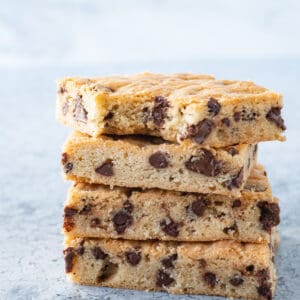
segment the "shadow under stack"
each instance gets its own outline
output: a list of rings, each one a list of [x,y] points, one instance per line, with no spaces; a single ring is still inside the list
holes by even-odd
[[[257,142],[284,139],[285,124],[281,116],[282,96],[248,81],[217,80],[210,75],[180,74],[167,75],[145,73],[127,76],[116,76],[87,79],[81,78],[66,78],[58,81],[57,120],[75,130],[63,145],[62,162],[64,178],[73,181],[64,208],[64,250],[66,273],[71,280],[80,284],[144,290],[165,291],[169,293],[219,295],[228,297],[250,299],[272,299],[275,290],[276,276],[274,257],[279,240],[277,226],[280,221],[278,199],[273,196],[264,167],[257,163]]]

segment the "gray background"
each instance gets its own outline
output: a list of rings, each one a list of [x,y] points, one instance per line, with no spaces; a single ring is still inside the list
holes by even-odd
[[[213,297],[195,296],[169,296],[163,293],[148,293],[111,289],[76,286],[66,281],[62,256],[62,240],[61,229],[63,204],[69,183],[63,182],[60,173],[60,154],[61,146],[70,130],[56,123],[54,119],[55,103],[55,79],[69,75],[92,76],[116,73],[130,73],[148,70],[155,72],[187,72],[210,73],[219,78],[238,79],[250,79],[284,94],[285,104],[283,113],[288,127],[286,143],[272,142],[259,144],[259,159],[266,167],[274,192],[281,200],[281,242],[276,262],[278,270],[278,286],[275,299],[300,299],[300,248],[299,193],[300,183],[299,160],[300,144],[299,140],[300,104],[298,93],[300,84],[299,1],[215,1],[121,1],[0,1],[0,175],[0,299],[191,299],[218,299]]]

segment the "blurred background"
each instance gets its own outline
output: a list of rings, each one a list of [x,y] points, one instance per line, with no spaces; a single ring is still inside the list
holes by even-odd
[[[217,78],[252,80],[285,95],[283,113],[288,129],[286,143],[272,142],[259,145],[259,159],[266,167],[274,192],[281,200],[282,221],[280,229],[282,241],[277,261],[278,273],[278,286],[275,299],[300,299],[300,240],[299,201],[300,180],[299,163],[300,144],[299,140],[300,102],[298,98],[300,82],[300,2],[295,0],[278,1],[198,0],[110,0],[44,0],[10,1],[0,0],[0,178],[1,182],[0,195],[0,299],[214,299],[218,298],[169,296],[159,293],[144,293],[76,286],[65,281],[62,247],[61,225],[63,204],[69,184],[62,181],[60,173],[60,155],[61,147],[70,130],[55,122],[56,79],[66,76],[95,76],[120,73],[132,73],[146,71],[170,73],[175,72],[213,73]]]

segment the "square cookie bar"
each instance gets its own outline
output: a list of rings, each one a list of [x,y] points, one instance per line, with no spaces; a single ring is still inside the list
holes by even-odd
[[[80,238],[66,240],[64,249],[66,273],[71,280],[79,284],[143,290],[165,291],[169,293],[182,294],[195,294],[218,295],[236,298],[270,300],[274,294],[276,279],[274,260],[274,244],[264,244],[242,243],[231,241],[220,241],[208,243],[194,242],[196,243],[154,242],[144,241],[144,242],[121,240],[109,240]]]
[[[64,210],[64,222],[63,229],[65,235],[72,237],[119,238],[133,240],[149,240],[206,241],[211,241],[231,239],[243,242],[270,242],[271,229],[280,223],[278,199],[272,197],[270,188],[263,166],[257,166],[252,172],[239,198],[232,198],[223,195],[174,192],[155,189],[146,190],[115,187],[113,190],[103,185],[93,185],[81,183],[76,183],[70,188]]]
[[[117,186],[148,188],[158,188],[186,192],[229,194],[239,196],[251,170],[255,163],[257,149],[256,145],[237,145],[222,149],[207,148],[194,144],[178,144],[165,142],[159,138],[144,136],[100,136],[96,138],[77,132],[73,132],[63,147],[62,161],[65,178],[79,182],[106,184],[112,187]]]
[[[115,134],[119,135],[140,134],[159,136],[166,140],[174,142],[189,142],[216,147],[222,147],[235,144],[250,143],[255,144],[261,141],[272,140],[284,140],[283,132],[285,128],[284,122],[281,116],[282,96],[265,88],[248,81],[217,80],[213,77],[208,75],[182,74],[165,75],[159,74],[144,73],[128,76],[121,76],[101,77],[92,79],[74,78],[66,78],[58,81],[57,112],[57,119],[62,123],[81,132],[94,136],[105,134]]]

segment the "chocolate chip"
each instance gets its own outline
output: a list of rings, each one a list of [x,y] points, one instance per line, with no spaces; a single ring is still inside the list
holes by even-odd
[[[216,176],[220,174],[223,166],[223,161],[219,160],[216,160],[212,153],[208,150],[204,149],[202,149],[202,154],[198,156],[192,156],[189,160],[185,162],[185,167],[190,170],[194,172],[202,174],[208,176]]]
[[[235,199],[237,200],[234,200],[232,204],[232,208],[236,208],[241,207],[241,201],[239,199]]]
[[[214,204],[217,206],[222,206],[223,205],[223,201],[214,201]]]
[[[272,107],[266,115],[266,118],[270,121],[276,124],[277,127],[283,130],[287,129],[286,128],[284,121],[281,116],[281,107]]]
[[[108,261],[106,260],[102,267],[100,271],[100,275],[97,277],[97,281],[100,283],[107,280],[117,273],[118,269],[118,264],[115,264],[110,261]]]
[[[173,254],[169,256],[168,257],[161,260],[162,265],[166,268],[174,268],[173,261],[174,263],[175,259],[176,261],[178,256],[176,252],[175,254]]]
[[[73,247],[69,247],[63,251],[64,255],[65,263],[65,269],[66,273],[70,273],[72,271],[73,267],[73,259],[75,256],[75,252]]]
[[[210,272],[206,272],[203,276],[203,278],[208,285],[213,288],[217,283],[216,275],[214,273]]]
[[[89,204],[85,205],[84,206],[80,211],[79,214],[82,215],[86,215],[90,213],[92,209],[92,206]]]
[[[76,121],[78,121],[86,123],[87,119],[87,114],[88,114],[86,110],[83,105],[82,96],[77,96],[75,100],[75,105],[73,111],[73,116]]]
[[[238,188],[242,185],[243,181],[243,176],[244,172],[243,171],[243,166],[238,173],[232,177],[231,181],[227,184],[228,189],[231,190],[233,188]]]
[[[236,156],[235,155],[239,154],[239,151],[234,147],[230,147],[225,150],[232,156]]]
[[[63,223],[63,227],[66,232],[69,232],[74,228],[75,224],[73,221],[67,218],[66,218]]]
[[[62,94],[68,91],[66,89],[64,86],[60,86],[57,92],[61,94]]]
[[[179,234],[179,228],[178,230],[179,224],[175,222],[172,218],[168,217],[168,218],[161,221],[160,224],[161,229],[168,235],[173,237],[177,237]]]
[[[263,284],[258,287],[257,286],[257,291],[259,295],[263,296],[265,299],[270,300],[272,299],[272,296],[271,283],[267,283]]]
[[[164,119],[166,118],[166,113],[169,106],[167,99],[162,96],[156,96],[154,102],[154,106],[152,112],[153,123],[157,126],[161,128],[164,123]]]
[[[211,97],[208,102],[207,104],[208,108],[208,112],[212,114],[214,116],[215,116],[220,112],[221,106],[217,100],[215,98]]]
[[[120,234],[124,233],[125,229],[130,226],[131,226],[133,222],[133,218],[128,212],[124,211],[121,210],[115,214],[112,220],[114,224],[114,227],[118,234]]]
[[[210,200],[205,199],[203,196],[199,196],[191,205],[191,209],[193,213],[200,217],[203,216],[205,210],[207,206],[209,206],[211,204]]]
[[[134,207],[132,203],[128,200],[126,200],[123,205],[124,210],[128,212],[129,214],[133,212]]]
[[[238,230],[237,225],[235,222],[234,224],[228,227],[225,227],[223,230],[224,233],[226,234],[230,234],[232,232],[237,232]]]
[[[168,167],[169,163],[168,159],[168,155],[167,154],[160,151],[158,151],[154,153],[149,157],[149,163],[155,168],[164,168]]]
[[[104,176],[105,176],[109,177],[114,175],[113,168],[113,164],[111,160],[108,160],[105,162],[100,166],[95,169],[95,172]]]
[[[65,165],[67,163],[68,159],[68,154],[66,153],[62,153],[61,161],[62,165]]]
[[[114,115],[113,112],[108,112],[106,116],[105,116],[103,120],[105,121],[108,120],[112,119]]]
[[[207,263],[205,259],[199,259],[199,267],[201,268],[205,268],[207,265]]]
[[[84,241],[83,239],[80,243],[79,247],[77,249],[77,254],[81,256],[84,254],[85,249],[83,245],[84,245]]]
[[[160,269],[157,273],[156,284],[159,287],[168,286],[172,284],[172,283],[176,281],[167,273]]]
[[[221,123],[227,127],[230,127],[230,119],[228,118],[223,118],[221,121]]]
[[[261,214],[259,220],[262,225],[263,229],[267,231],[268,232],[270,232],[272,227],[277,226],[280,222],[280,209],[278,204],[276,203],[270,203],[266,201],[261,201],[256,205],[260,208],[260,212]]]
[[[135,266],[140,262],[141,258],[141,254],[136,252],[134,252],[128,251],[130,252],[126,252],[125,255],[127,262],[133,266]]]
[[[214,122],[213,121],[208,119],[205,119],[201,121],[196,125],[190,125],[187,129],[187,133],[185,138],[193,138],[195,142],[199,144],[203,143],[206,138],[208,137],[212,130],[214,126]]]
[[[90,222],[90,226],[91,228],[95,228],[99,226],[100,224],[100,219],[98,218],[93,218]]]
[[[100,260],[98,259],[104,260],[107,256],[108,255],[104,252],[103,251],[100,247],[95,246],[95,247],[91,249],[92,253],[96,260]]]
[[[261,269],[257,271],[256,275],[258,278],[259,283],[261,284],[266,282],[269,281],[270,277],[270,273],[268,269]]]
[[[246,265],[246,270],[247,272],[251,272],[251,274],[254,270],[254,265],[248,265],[247,267]]]
[[[236,122],[240,121],[241,115],[241,113],[239,112],[235,112],[233,115],[233,117],[235,121]]]
[[[73,164],[74,163],[70,162],[64,165],[64,169],[65,173],[69,173],[73,168]]]
[[[68,112],[69,106],[68,102],[64,102],[62,106],[62,114],[65,116]]]
[[[73,217],[76,213],[77,215],[78,210],[72,207],[66,206],[64,209],[64,217],[69,218]]]
[[[235,286],[239,286],[239,285],[243,284],[244,280],[238,275],[233,275],[235,276],[231,277],[229,281],[231,285]]]

